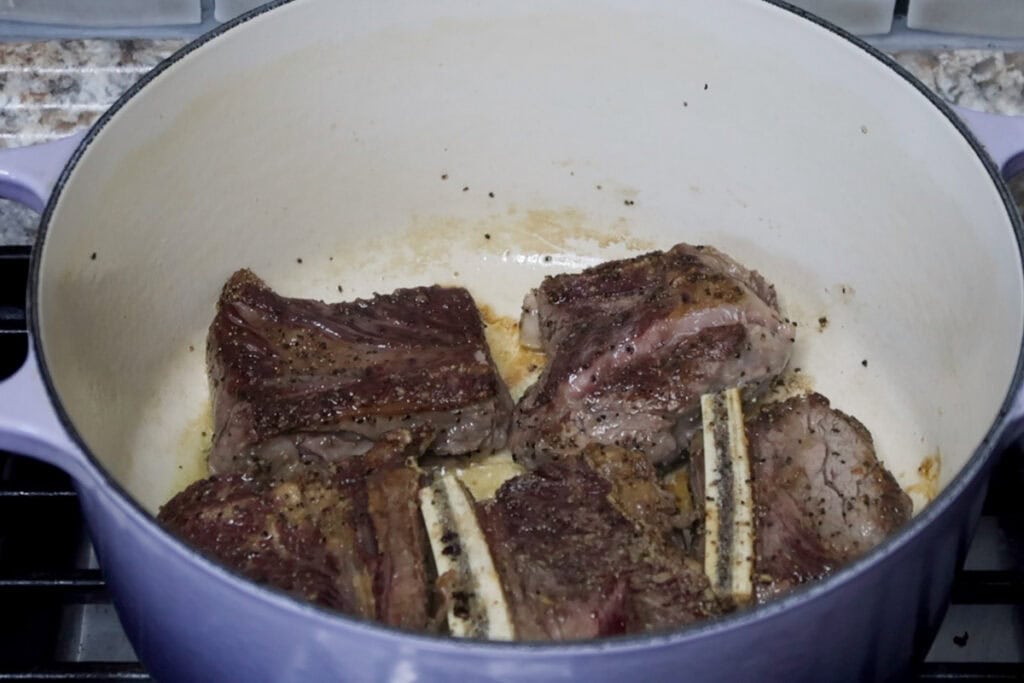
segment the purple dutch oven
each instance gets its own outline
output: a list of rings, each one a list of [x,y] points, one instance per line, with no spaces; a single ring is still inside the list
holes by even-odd
[[[1024,134],[1020,121],[963,113],[971,129],[890,60],[857,40],[782,3],[761,1],[529,0],[514,3],[294,0],[253,12],[184,48],[128,92],[84,138],[3,153],[5,194],[45,209],[30,288],[32,350],[24,368],[0,386],[0,447],[51,462],[72,474],[118,612],[142,661],[158,680],[212,681],[863,680],[899,677],[922,654],[944,610],[953,575],[977,520],[994,453],[1022,430],[1021,351],[1024,311],[1020,220],[998,172]],[[859,417],[874,433],[880,456],[914,497],[919,512],[907,527],[855,564],[768,605],[670,633],[556,645],[471,642],[402,632],[332,613],[247,581],[169,536],[153,519],[160,505],[202,472],[210,405],[202,349],[220,287],[234,269],[249,266],[283,294],[336,300],[339,283],[350,297],[416,284],[460,282],[499,314],[515,315],[522,295],[546,274],[683,241],[714,244],[775,282],[787,315],[799,321],[831,320],[824,333],[801,327],[793,361],[836,406]]]

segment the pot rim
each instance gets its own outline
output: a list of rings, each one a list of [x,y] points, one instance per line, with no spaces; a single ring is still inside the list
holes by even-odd
[[[92,126],[62,171],[41,217],[30,272],[28,299],[29,330],[44,386],[62,425],[81,452],[100,493],[119,506],[136,523],[161,539],[181,560],[195,564],[208,575],[255,599],[263,600],[298,617],[314,620],[326,628],[342,627],[357,630],[366,635],[451,654],[502,655],[524,652],[553,656],[623,652],[670,646],[712,637],[785,614],[861,576],[903,550],[911,541],[944,514],[987,467],[1004,432],[1013,400],[1024,382],[1024,339],[1022,335],[1013,378],[994,421],[964,466],[927,506],[904,527],[857,560],[824,579],[804,585],[764,605],[705,620],[669,631],[652,634],[618,636],[571,642],[503,642],[416,633],[353,617],[297,599],[284,591],[255,583],[218,561],[205,556],[169,532],[111,476],[80,435],[63,406],[52,379],[41,342],[40,323],[36,302],[42,275],[41,256],[55,208],[59,203],[64,187],[89,146],[115,115],[155,78],[210,41],[266,13],[298,0],[274,0],[218,26],[180,48],[133,84]],[[946,103],[887,55],[860,38],[784,0],[752,0],[773,6],[810,22],[857,47],[892,70],[931,102],[967,141],[997,189],[1009,219],[1017,243],[1019,267],[1024,271],[1024,225],[1007,185],[975,136]]]

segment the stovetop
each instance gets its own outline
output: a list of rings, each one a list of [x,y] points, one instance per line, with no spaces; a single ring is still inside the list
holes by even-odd
[[[137,660],[121,628],[90,546],[75,492],[68,476],[51,466],[0,451],[0,681],[143,681],[151,679]],[[957,577],[946,617],[917,673],[917,681],[1024,680],[1024,515],[1019,504],[1024,485],[1024,446],[1017,444],[1002,454],[983,511],[983,515],[963,567]],[[24,299],[31,247],[0,247],[0,379],[10,375],[23,363],[27,347]]]
[[[91,549],[75,492],[67,475],[42,463],[0,451],[0,681],[151,681],[122,631]],[[1024,680],[1024,513],[1020,504],[1024,483],[1024,445],[1016,444],[1001,456],[974,540],[955,583],[947,614],[915,676],[919,681]],[[54,42],[45,47],[6,45],[9,56],[0,75],[0,98],[6,105],[0,115],[0,147],[58,135],[66,126],[55,107],[66,99],[65,89],[90,94],[98,114],[137,76],[183,41],[259,1],[255,0],[175,0],[169,4],[199,18],[194,23],[107,28],[28,24],[8,21],[19,12],[49,7],[83,7],[92,11],[103,3],[90,0],[3,0],[0,9],[0,41],[78,38],[152,38],[142,46],[129,40],[107,65],[80,78],[38,58],[41,50],[68,47],[70,63],[83,50],[82,41]],[[941,49],[983,48],[1024,56],[1024,34],[996,39],[972,34],[932,34],[958,3],[942,0],[890,1],[895,8],[894,30],[868,38],[949,100],[972,107],[979,94],[1024,96],[1024,92],[1003,92],[1003,81],[984,78],[989,52],[966,60],[959,71],[942,62]],[[32,240],[36,218],[0,201],[0,381],[22,364],[27,346],[24,300],[31,247],[10,245]],[[960,2],[963,17],[978,22],[1001,3]],[[80,101],[67,100],[70,124],[89,125]],[[34,68],[43,74],[44,98],[29,78]],[[37,118],[55,129],[35,129],[27,121]],[[907,19],[911,4],[929,11]],[[1011,87],[1018,66],[1004,68]],[[1024,198],[1024,177],[1012,182]],[[12,231],[13,216],[26,225]],[[1010,60],[996,51],[992,59]],[[36,109],[47,110],[33,119]]]

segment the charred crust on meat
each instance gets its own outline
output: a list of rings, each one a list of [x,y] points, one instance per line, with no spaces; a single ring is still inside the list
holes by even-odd
[[[784,368],[792,349],[793,329],[780,315],[774,290],[758,273],[746,269],[714,248],[679,245],[666,252],[652,252],[630,259],[603,263],[580,273],[548,276],[531,296],[531,315],[538,315],[541,344],[549,360],[538,382],[528,390],[516,409],[510,441],[514,454],[526,464],[536,464],[558,450],[574,450],[593,442],[643,449],[655,462],[674,459],[687,438],[702,393],[740,382],[753,397]],[[611,405],[631,406],[613,425]]]
[[[771,578],[759,584],[758,599],[763,602],[803,581],[820,578],[864,553],[909,520],[913,506],[894,478],[877,459],[869,430],[855,418],[831,407],[827,398],[815,393],[764,406],[748,421],[747,432],[750,439],[759,529],[758,542],[759,572]]]
[[[406,438],[400,436],[375,447],[363,457],[332,464],[295,465],[289,471],[276,473],[232,472],[195,482],[160,509],[158,521],[202,551],[258,582],[272,585],[328,608],[404,628],[429,630],[426,542],[415,506],[392,505],[390,501],[414,498],[419,484],[418,470],[408,456]],[[399,567],[385,583],[374,578],[386,567]]]
[[[210,376],[222,381],[214,385],[215,439],[210,461],[212,471],[222,471],[267,447],[283,454],[319,438],[323,448],[342,455],[360,451],[390,429],[427,427],[436,430],[434,451],[447,454],[502,446],[511,414],[511,400],[490,357],[479,312],[471,296],[463,288],[419,287],[339,304],[280,297],[249,270],[240,270],[225,284],[208,340]]]
[[[639,632],[681,625],[722,611],[723,607],[708,590],[707,579],[695,564],[689,562],[675,538],[673,497],[657,484],[654,469],[642,454],[613,448],[590,446],[582,456],[549,461],[536,470],[504,482],[492,500],[478,505],[478,512],[515,618],[517,633],[524,639],[571,639]]]

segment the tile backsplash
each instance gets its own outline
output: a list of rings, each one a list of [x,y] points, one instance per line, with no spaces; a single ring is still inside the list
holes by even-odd
[[[191,38],[264,3],[267,0],[0,0],[0,39],[43,37],[59,38],[98,37],[166,37]],[[1024,40],[1024,0],[905,0],[901,4],[894,0],[788,0],[793,4],[825,18],[851,32],[866,36],[885,36],[894,28],[894,16],[899,16],[898,31],[983,36]]]
[[[834,22],[853,32],[863,34],[878,34],[888,32],[891,28],[896,0],[788,0],[794,4]],[[219,21],[227,20],[239,14],[262,4],[262,0],[216,0],[215,18]]]
[[[832,22],[853,33],[863,35],[875,35],[889,33],[893,23],[896,0],[789,0],[792,4],[807,10]]]
[[[56,24],[91,27],[134,27],[191,24],[199,24],[202,20],[202,0],[0,0],[0,20],[46,24]]]
[[[953,32],[1007,38],[1017,38],[1024,37],[1024,0],[911,0],[907,15],[907,23],[910,28],[940,32]]]
[[[216,0],[215,5],[215,19],[218,21],[226,21],[244,12],[264,4],[264,0]]]

